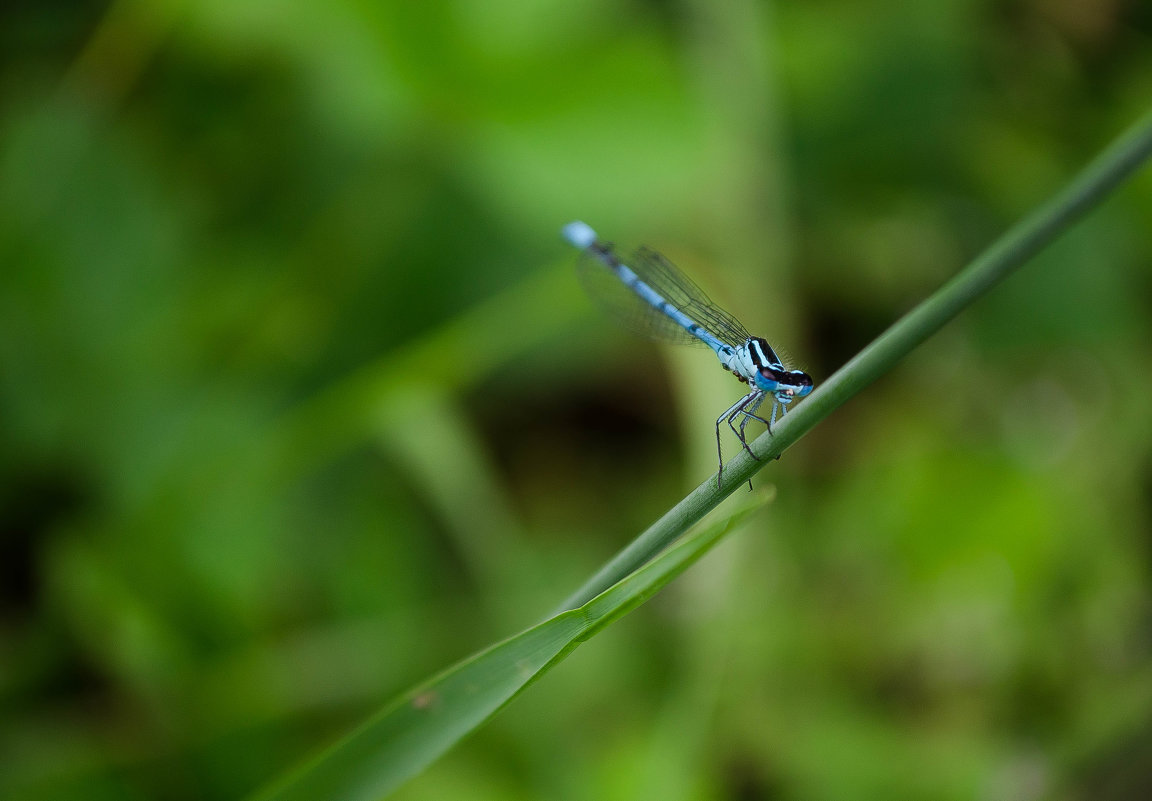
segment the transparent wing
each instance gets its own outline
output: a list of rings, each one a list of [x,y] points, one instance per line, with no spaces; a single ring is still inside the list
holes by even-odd
[[[705,344],[668,317],[650,305],[625,285],[619,277],[591,251],[585,251],[578,262],[577,271],[582,284],[590,296],[617,321],[632,332],[648,339],[676,344],[699,345]]]
[[[732,316],[714,304],[700,288],[662,255],[648,248],[640,248],[630,257],[621,259],[637,276],[668,301],[722,341],[733,346],[742,346],[749,336],[747,330]],[[592,252],[586,250],[578,265],[578,274],[587,291],[627,328],[646,338],[677,344],[699,345],[704,343],[637,295],[622,282],[613,271]]]
[[[727,344],[734,346],[743,345],[750,335],[746,328],[730,314],[711,301],[705,293],[688,277],[658,252],[642,247],[633,256],[631,262],[626,262],[638,276],[675,306]]]

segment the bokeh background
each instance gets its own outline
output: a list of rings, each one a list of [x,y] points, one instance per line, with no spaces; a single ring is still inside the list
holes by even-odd
[[[538,620],[598,565],[713,470],[712,420],[740,391],[705,350],[668,351],[629,337],[583,297],[558,227],[580,217],[623,246],[654,244],[820,381],[1064,181],[1144,111],[1152,98],[1152,9],[1137,0],[679,0],[459,0],[305,3],[16,0],[0,13],[0,796],[13,799],[234,799],[259,787],[427,675]],[[775,503],[659,597],[582,648],[488,725],[396,795],[401,799],[1128,799],[1152,795],[1152,402],[1152,178],[1145,174],[756,478]]]

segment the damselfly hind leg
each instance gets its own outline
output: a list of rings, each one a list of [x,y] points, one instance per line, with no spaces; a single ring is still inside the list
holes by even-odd
[[[739,411],[745,416],[739,427],[738,436],[745,448],[755,460],[760,461],[751,450],[747,444],[746,440],[745,429],[750,419],[755,419],[765,424],[771,434],[771,427],[767,421],[755,414],[765,399],[766,395],[762,393],[747,407]],[[750,478],[748,482],[749,488],[749,492],[753,490]]]
[[[744,409],[738,408],[725,419],[733,433],[736,435],[745,451],[755,460],[760,461],[758,457],[752,452],[746,440],[743,429],[743,424],[739,430],[735,426],[734,421],[737,415],[744,413]]]
[[[739,440],[744,450],[756,461],[761,461],[751,449],[746,440],[744,430],[750,411],[754,411],[762,402],[764,395],[758,392],[753,398],[735,409],[727,418],[727,423]],[[746,415],[738,431],[733,420],[740,414]],[[747,483],[750,493],[753,488],[750,478]]]
[[[762,393],[758,391],[753,391],[744,396],[726,410],[717,418],[715,427],[718,458],[717,489],[721,488],[721,483],[723,468],[723,462],[720,425],[727,421],[735,433],[735,428],[732,424],[732,419],[743,410],[745,406]],[[747,448],[746,441],[743,446]]]
[[[761,394],[754,402],[740,412],[745,416],[740,425],[738,435],[742,442],[746,442],[745,429],[750,419],[757,420],[765,424],[771,434],[771,427],[767,421],[755,414],[767,395]]]

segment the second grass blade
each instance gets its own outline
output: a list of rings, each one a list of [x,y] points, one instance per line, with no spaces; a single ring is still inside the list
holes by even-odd
[[[259,796],[260,801],[289,801],[318,799],[376,801],[424,768],[494,714],[582,642],[639,605],[697,560],[763,501],[759,500],[724,519],[690,534],[648,564],[582,606],[563,613],[475,655],[406,693],[368,722],[279,784]]]

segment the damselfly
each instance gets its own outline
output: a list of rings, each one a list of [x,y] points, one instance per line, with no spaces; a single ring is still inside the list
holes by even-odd
[[[746,441],[745,428],[751,419],[765,423],[770,433],[779,409],[782,416],[793,401],[809,394],[814,386],[811,377],[803,371],[787,369],[765,339],[752,336],[735,318],[715,305],[699,287],[659,253],[642,247],[626,260],[618,256],[612,244],[601,240],[587,224],[576,221],[564,226],[563,237],[585,253],[579,270],[586,287],[631,328],[648,337],[671,342],[706,345],[715,352],[723,367],[749,386],[751,390],[716,419],[716,437],[719,465],[716,485],[720,486],[723,468],[720,428],[726,422],[750,456],[757,458]],[[772,397],[772,412],[769,421],[755,414],[768,396]]]

